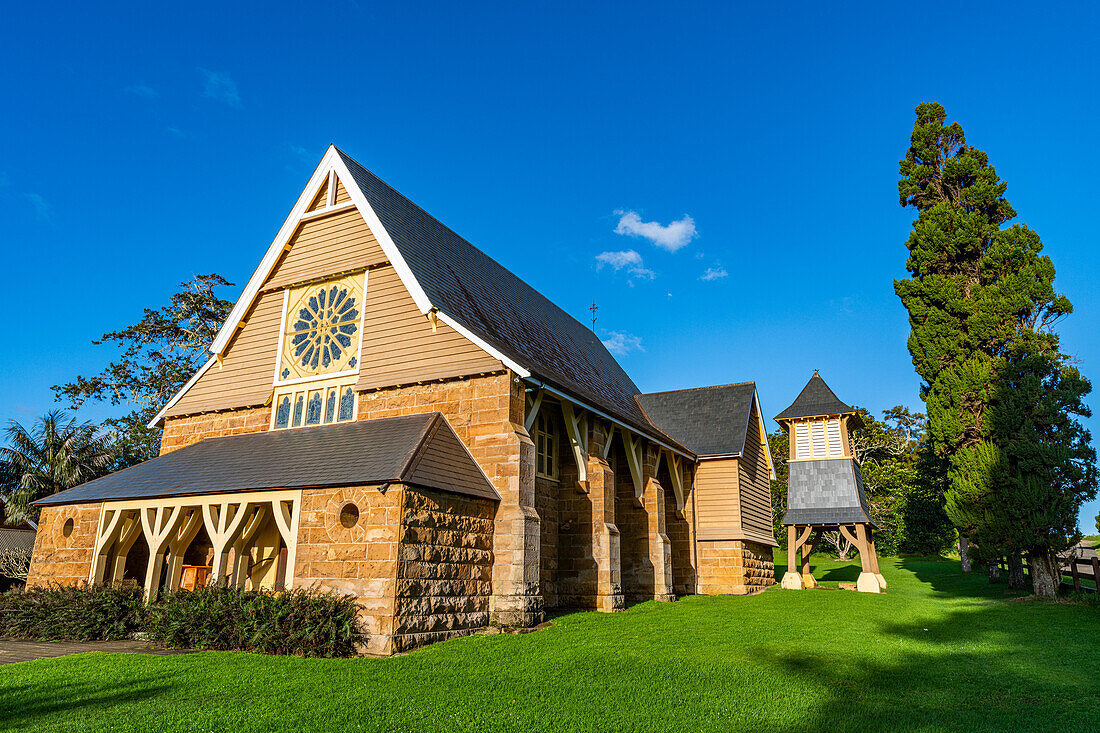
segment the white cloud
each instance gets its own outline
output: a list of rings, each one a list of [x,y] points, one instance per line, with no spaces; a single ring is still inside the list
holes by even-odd
[[[177,127],[171,126],[165,127],[165,132],[176,137],[181,138],[187,138],[192,137],[190,133],[184,130]]]
[[[126,87],[124,92],[146,99],[152,99],[156,98],[160,95],[155,89],[148,85],[144,84],[134,84]]]
[[[25,193],[24,196],[30,203],[36,215],[39,220],[45,220],[49,218],[51,213],[51,207],[42,196],[36,193]]]
[[[711,281],[726,277],[728,273],[725,268],[720,265],[713,267],[708,267],[700,279],[704,281]]]
[[[645,351],[642,345],[641,338],[629,333],[617,331],[608,331],[607,338],[602,340],[603,345],[612,353],[616,355],[622,356],[626,355],[632,351]]]
[[[643,222],[640,216],[634,211],[618,211],[620,219],[615,229],[615,233],[647,239],[655,245],[671,252],[675,252],[685,246],[697,234],[694,221],[690,216],[686,215],[681,219],[665,225],[655,222]]]
[[[305,160],[311,160],[315,158],[315,153],[302,146],[290,144],[288,148],[294,155]]]
[[[203,96],[224,102],[231,107],[239,109],[243,107],[236,84],[228,74],[223,72],[216,72],[200,68],[199,71],[204,75],[204,87]]]
[[[624,251],[605,251],[596,256],[597,270],[604,265],[610,265],[616,272],[625,268],[632,276],[644,279],[655,279],[655,273],[651,270],[644,267],[641,255],[636,250],[628,250]]]

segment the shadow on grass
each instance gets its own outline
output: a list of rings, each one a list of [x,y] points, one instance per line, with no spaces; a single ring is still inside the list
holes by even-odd
[[[937,620],[905,624],[883,624],[872,637],[886,634],[889,650],[877,660],[864,653],[855,661],[809,653],[790,653],[775,660],[789,674],[797,676],[806,688],[815,690],[813,705],[806,718],[785,730],[836,730],[840,721],[849,721],[862,730],[1100,730],[1100,689],[1092,672],[1096,662],[1095,645],[1100,639],[1096,630],[1100,618],[1091,608],[1073,618],[1073,609],[1038,603],[1032,609],[1020,609],[1018,604],[996,603],[957,611]],[[1076,627],[1082,644],[1068,647],[1062,637],[1067,625]]]
[[[925,584],[948,605],[942,613],[908,615],[901,606],[896,614],[876,612],[873,605],[890,597],[868,597],[865,604],[848,610],[866,631],[804,651],[791,651],[768,659],[766,648],[760,648],[760,662],[774,665],[796,681],[774,703],[802,711],[798,725],[782,726],[779,730],[831,730],[856,727],[863,730],[1100,730],[1100,685],[1094,672],[1100,664],[1100,607],[1011,600],[1020,593],[1009,591],[1004,584],[990,584],[983,573],[962,574],[957,562],[945,563],[942,558],[882,558],[885,563]],[[819,580],[846,580],[858,576],[859,568],[826,560]],[[816,630],[828,642],[828,625]]]
[[[171,690],[173,686],[164,678],[150,680],[147,676],[132,681],[108,676],[97,682],[72,682],[59,684],[52,682],[48,685],[30,683],[6,684],[0,678],[0,730],[33,729],[49,728],[49,719],[76,711],[86,711],[90,714],[98,712],[95,708],[109,708],[122,704],[150,700]]]

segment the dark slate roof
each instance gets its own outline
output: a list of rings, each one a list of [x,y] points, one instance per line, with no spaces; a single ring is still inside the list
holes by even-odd
[[[852,459],[826,459],[810,461],[793,461],[789,465],[788,509],[780,524],[787,525],[870,523],[873,527],[878,526],[871,518],[858,464]]]
[[[403,483],[498,500],[497,492],[440,413],[427,414],[367,420],[329,426],[264,432],[209,439],[42,499],[36,505],[70,504],[109,500],[166,497],[273,489]],[[439,470],[438,464],[446,464],[447,471]]]
[[[32,552],[36,534],[35,530],[28,528],[5,527],[0,527],[0,551],[12,552],[16,554],[29,556]]]
[[[778,421],[785,419],[849,413],[856,413],[855,409],[839,400],[816,371],[802,391],[791,405],[774,418]]]
[[[655,425],[698,455],[740,454],[744,448],[755,390],[755,382],[741,383],[638,395],[637,400]]]
[[[648,422],[634,398],[640,391],[598,338],[590,330],[529,285],[342,152],[338,151],[353,178],[384,226],[431,303],[499,351],[531,371],[536,378],[603,411],[644,434],[667,443],[670,439]]]

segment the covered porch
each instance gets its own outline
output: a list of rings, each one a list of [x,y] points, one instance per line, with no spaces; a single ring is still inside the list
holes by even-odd
[[[161,593],[213,584],[238,588],[278,590],[292,588],[301,501],[301,490],[282,490],[104,502],[100,512],[89,582],[93,584],[137,583],[143,587],[147,598],[153,600]]]

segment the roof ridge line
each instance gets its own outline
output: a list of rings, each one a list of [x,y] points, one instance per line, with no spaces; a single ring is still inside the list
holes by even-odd
[[[667,390],[652,392],[641,392],[634,396],[648,396],[705,390],[739,386],[755,385],[755,381],[750,380],[748,381],[716,385],[708,385],[699,387],[685,388],[673,390]]]

